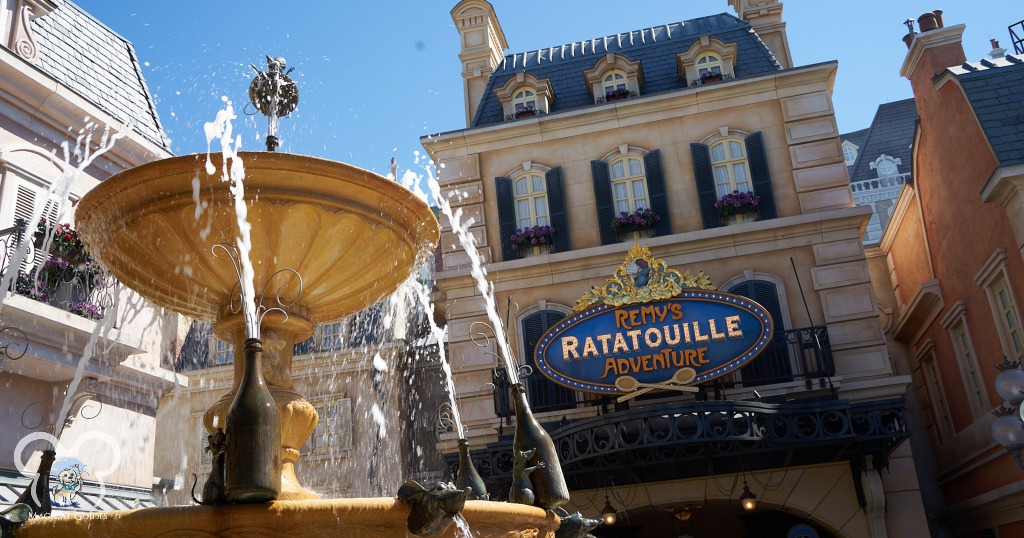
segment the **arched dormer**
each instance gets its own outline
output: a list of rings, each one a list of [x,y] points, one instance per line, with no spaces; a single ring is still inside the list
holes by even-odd
[[[677,55],[677,68],[680,78],[690,86],[699,86],[711,83],[734,79],[735,75],[734,68],[736,61],[737,44],[733,43],[727,44],[715,38],[704,35],[694,42],[686,52]]]
[[[506,121],[525,118],[547,113],[554,102],[555,96],[549,80],[545,79],[538,79],[530,73],[519,72],[508,80],[503,86],[494,90],[495,94],[501,103]]]
[[[640,61],[631,61],[619,54],[612,52],[608,52],[591,69],[583,73],[593,96],[595,104],[638,96],[640,87],[644,81]]]

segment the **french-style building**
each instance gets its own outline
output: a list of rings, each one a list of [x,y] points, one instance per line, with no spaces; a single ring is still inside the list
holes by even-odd
[[[1024,475],[1020,462],[1019,419],[1013,390],[997,392],[995,383],[1005,356],[1012,371],[1024,357],[1020,304],[1024,304],[1024,110],[1024,56],[1005,54],[995,41],[989,58],[967,62],[961,41],[964,24],[944,24],[940,12],[921,15],[917,32],[905,37],[909,49],[900,71],[910,82],[920,120],[915,124],[908,165],[914,176],[902,189],[878,249],[870,254],[879,299],[888,315],[887,331],[896,343],[904,345],[914,381],[908,400],[921,411],[911,418],[923,435],[914,446],[923,479],[930,474],[938,494],[925,496],[926,506],[957,536],[1018,536],[1024,534],[1024,504],[1021,500]],[[996,418],[997,408],[1009,417]],[[917,450],[923,444],[934,448]]]
[[[719,290],[751,298],[768,310],[776,324],[769,347],[745,369],[700,386],[698,393],[657,392],[625,402],[557,384],[535,369],[525,379],[530,405],[557,444],[574,508],[593,518],[608,505],[619,514],[617,524],[593,531],[602,536],[743,535],[750,528],[782,537],[792,530],[806,536],[912,536],[929,534],[903,411],[911,371],[897,368],[885,337],[862,236],[874,212],[855,203],[831,95],[838,63],[795,65],[789,49],[781,2],[729,1],[737,15],[724,13],[511,54],[496,11],[484,0],[462,0],[450,11],[461,41],[460,63],[465,93],[465,128],[421,138],[437,167],[443,195],[461,213],[477,243],[499,305],[513,304],[506,333],[521,366],[535,366],[534,349],[544,333],[574,311],[576,300],[611,277],[633,248],[644,247],[674,270],[704,273]],[[477,322],[488,322],[483,301],[469,273],[470,259],[457,245],[450,223],[442,219],[442,261],[434,280],[447,310],[450,355],[473,456],[496,499],[507,495],[511,469],[511,437],[515,423],[494,341],[481,348]],[[726,195],[758,199],[751,212],[717,207]],[[540,249],[519,239],[527,228],[552,240]],[[612,221],[633,214],[651,225],[627,228]],[[756,510],[746,513],[737,501],[748,491],[756,496]],[[454,463],[455,439],[449,434],[441,445]]]
[[[166,369],[188,327],[177,317],[147,304],[85,258],[80,243],[74,238],[74,203],[109,175],[171,154],[133,46],[69,1],[14,0],[0,4],[0,229],[3,296],[0,325],[0,503],[5,506],[14,503],[30,483],[51,441],[36,436],[59,436],[52,472],[50,499],[56,512],[124,509],[152,505],[153,458],[158,396],[181,386],[183,378]],[[51,242],[46,239],[62,224],[71,225]],[[121,137],[115,140],[104,137],[106,127]],[[42,230],[37,227],[39,217],[48,219]]]

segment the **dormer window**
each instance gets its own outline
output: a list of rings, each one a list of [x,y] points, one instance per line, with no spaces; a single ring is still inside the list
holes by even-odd
[[[517,92],[513,99],[513,102],[516,118],[527,117],[535,115],[537,108],[537,102],[536,95],[533,91],[527,90],[522,90]]]
[[[677,56],[677,68],[680,78],[685,81],[688,86],[700,86],[735,79],[734,70],[736,58],[737,45],[733,43],[727,44],[719,40],[705,35],[696,40],[686,52]]]
[[[598,61],[592,69],[583,73],[593,96],[595,104],[621,100],[639,95],[643,77],[639,61],[631,61],[618,53],[608,52]]]
[[[844,141],[842,144],[843,153],[844,157],[845,165],[850,166],[854,164],[857,158],[858,154],[859,147],[852,143],[848,141]]]
[[[900,158],[896,158],[883,154],[874,161],[869,164],[869,168],[876,170],[878,177],[884,177],[899,175],[898,166],[902,163]]]
[[[502,87],[493,90],[501,103],[506,121],[528,118],[547,113],[554,100],[554,95],[550,82],[546,79],[538,79],[530,73],[520,72],[511,77]]]

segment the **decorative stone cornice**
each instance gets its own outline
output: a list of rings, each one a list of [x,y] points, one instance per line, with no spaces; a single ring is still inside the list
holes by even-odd
[[[966,27],[963,23],[916,34],[914,38],[900,71],[901,76],[910,79],[921,60],[926,50],[940,46],[962,42],[962,35]]]

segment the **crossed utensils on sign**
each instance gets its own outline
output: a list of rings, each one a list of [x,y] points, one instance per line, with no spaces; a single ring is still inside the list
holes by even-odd
[[[626,394],[617,398],[617,402],[623,402],[650,392],[657,389],[672,390],[684,392],[699,392],[697,387],[690,385],[696,377],[696,372],[693,368],[685,367],[676,371],[670,379],[663,383],[642,383],[635,378],[627,375],[618,377],[615,382],[615,387]]]

